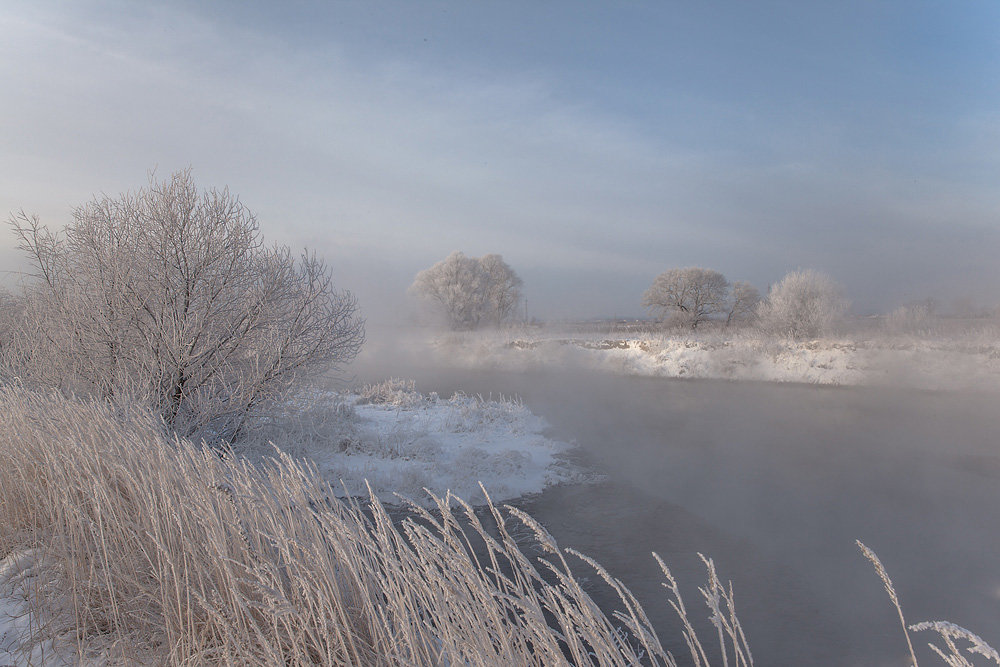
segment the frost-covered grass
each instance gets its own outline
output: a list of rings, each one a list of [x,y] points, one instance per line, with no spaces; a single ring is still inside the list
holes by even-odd
[[[441,496],[449,491],[477,505],[486,501],[480,482],[496,501],[541,491],[552,484],[582,481],[584,474],[569,464],[564,456],[571,446],[545,436],[548,424],[514,398],[458,395],[445,399],[435,393],[421,394],[411,380],[391,379],[346,393],[330,392],[313,393],[258,429],[238,450],[253,458],[273,455],[273,445],[297,457],[308,458],[341,495],[366,495],[369,488],[384,502],[398,503],[395,493],[426,500],[425,488]]]
[[[405,518],[391,518],[375,496],[365,502],[336,500],[329,484],[311,464],[281,454],[262,465],[164,436],[144,411],[7,388],[0,393],[0,614],[0,664],[421,665],[674,664],[638,601],[619,581],[586,556],[560,549],[546,530],[523,512],[489,503],[483,513],[453,496],[437,497],[433,513],[411,504]],[[722,649],[736,665],[749,663],[749,651],[733,610],[731,589],[722,584],[711,561],[706,559],[709,577],[703,595],[714,624],[710,649],[694,633],[707,611],[687,611],[668,568],[660,564],[679,616],[679,627],[696,662]],[[618,593],[621,610],[610,616],[597,607],[570,567],[596,573]],[[532,532],[544,556],[529,559],[511,533],[517,524]]]
[[[482,511],[451,495],[435,498],[432,512],[412,503],[403,517],[391,516],[374,495],[364,502],[339,500],[315,466],[281,453],[261,465],[164,436],[148,414],[133,406],[112,406],[9,388],[0,390],[0,665],[493,665],[675,665],[678,661],[666,651],[640,603],[620,581],[587,556],[559,546],[545,528],[516,508],[488,503]],[[688,655],[679,659],[686,664],[751,665],[753,657],[734,610],[732,586],[722,583],[710,558],[700,605],[686,606],[671,572],[655,553]],[[943,643],[934,650],[947,664],[965,665],[978,656],[1000,665],[997,653],[976,634],[942,620],[907,625],[889,576],[873,552],[862,546],[881,577],[905,632],[935,631]],[[593,603],[577,567],[617,592],[620,609],[610,615]],[[524,529],[534,535],[530,557],[522,549]]]
[[[856,326],[835,336],[805,341],[771,337],[753,329],[655,330],[649,327],[623,332],[577,327],[570,329],[513,329],[497,332],[452,333],[435,336],[430,347],[439,352],[440,362],[479,367],[527,369],[543,366],[575,366],[627,375],[788,382],[840,385],[890,384],[932,389],[1000,388],[1000,327],[990,320],[957,323],[939,318],[915,323],[888,319],[871,327]]]

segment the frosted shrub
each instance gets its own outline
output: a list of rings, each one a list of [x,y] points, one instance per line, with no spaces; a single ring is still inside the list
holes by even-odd
[[[23,370],[25,383],[103,398],[143,400],[179,435],[218,441],[238,439],[255,420],[272,414],[302,384],[354,358],[364,340],[364,327],[354,295],[334,288],[330,271],[323,261],[308,252],[297,258],[289,248],[264,243],[254,214],[226,189],[198,191],[189,171],[182,171],[161,182],[151,180],[149,187],[115,197],[102,196],[74,209],[71,223],[55,232],[21,211],[10,223],[36,278],[26,288],[20,338],[30,344]]]
[[[848,306],[847,301],[842,297],[840,288],[829,276],[813,270],[801,270],[790,272],[772,288],[766,299],[762,302],[758,313],[760,326],[766,333],[796,339],[816,338],[828,333],[832,325],[842,317]]]
[[[929,306],[924,304],[912,304],[898,307],[887,315],[881,324],[882,330],[888,334],[899,335],[922,335],[928,333],[932,322],[932,314]]]
[[[726,328],[737,324],[746,325],[752,323],[756,318],[758,309],[761,299],[758,289],[746,281],[738,281],[732,284],[727,315],[725,323]]]
[[[527,411],[523,404],[517,399],[500,397],[498,400],[486,399],[481,396],[468,396],[458,391],[448,402],[451,412],[447,418],[447,427],[454,432],[469,432],[478,430],[487,424],[515,424]]]
[[[406,409],[418,407],[424,404],[427,400],[421,393],[416,391],[414,380],[410,379],[391,378],[378,383],[366,384],[358,393],[357,405],[369,404],[386,405]]]

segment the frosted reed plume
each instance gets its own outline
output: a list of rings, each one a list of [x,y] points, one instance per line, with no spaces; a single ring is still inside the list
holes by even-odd
[[[953,667],[971,667],[972,663],[961,653],[957,641],[965,641],[970,644],[965,650],[970,654],[976,654],[984,656],[996,664],[1000,665],[1000,654],[977,635],[966,629],[947,621],[925,621],[910,626],[910,630],[917,632],[930,630],[938,633],[944,641],[949,653],[932,644],[927,644],[945,663]]]
[[[1000,654],[976,634],[962,627],[947,621],[926,621],[907,626],[897,594],[890,578],[875,552],[858,540],[857,544],[866,558],[872,563],[898,613],[899,620],[906,640],[913,666],[918,664],[910,637],[909,631],[936,631],[944,641],[947,652],[934,644],[928,643],[929,648],[948,665],[952,667],[972,667],[973,664],[961,651],[955,640],[968,642],[967,652],[971,655],[977,654],[985,657],[995,664],[1000,665]]]

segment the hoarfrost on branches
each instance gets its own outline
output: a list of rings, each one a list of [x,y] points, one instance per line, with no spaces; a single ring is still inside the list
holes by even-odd
[[[313,253],[294,256],[288,247],[264,244],[255,216],[228,189],[199,191],[188,170],[174,173],[169,179],[115,198],[103,195],[75,209],[72,221],[60,232],[53,232],[22,211],[10,223],[38,278],[25,288],[22,340],[33,341],[30,351],[21,351],[23,376],[37,384],[117,400],[139,399],[154,408],[169,426],[182,435],[212,440],[237,438],[251,418],[262,415],[296,385],[356,356],[364,340],[364,327],[354,295],[334,288],[329,268]]]
[[[725,276],[717,271],[696,267],[670,269],[658,275],[644,294],[642,302],[653,313],[663,318],[668,318],[676,323],[688,325],[693,329],[714,315],[728,311],[729,283]]]
[[[760,306],[759,317],[762,328],[769,333],[795,339],[816,338],[827,333],[835,322],[841,318],[849,303],[842,297],[840,287],[827,275],[814,270],[797,270],[789,273],[771,289],[766,299]]]
[[[417,274],[410,288],[411,293],[421,298],[444,317],[450,328],[457,330],[474,330],[485,324],[500,325],[512,317],[521,298],[522,281],[499,254],[487,254],[480,258],[469,257],[456,250],[444,260]]]

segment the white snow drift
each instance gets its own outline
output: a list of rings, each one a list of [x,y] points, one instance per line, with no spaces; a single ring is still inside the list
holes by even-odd
[[[503,500],[542,490],[549,485],[583,480],[583,474],[564,459],[571,445],[547,437],[548,424],[516,399],[458,395],[448,398],[417,392],[412,381],[393,379],[349,393],[327,393],[314,396],[314,403],[273,422],[255,436],[256,444],[243,450],[244,455],[268,455],[273,453],[270,443],[291,454],[314,462],[320,474],[344,494],[367,496],[366,483],[384,502],[396,502],[395,492],[417,500],[427,497],[424,488],[441,495],[449,491],[477,504],[485,500],[479,485],[483,484],[494,500]]]

